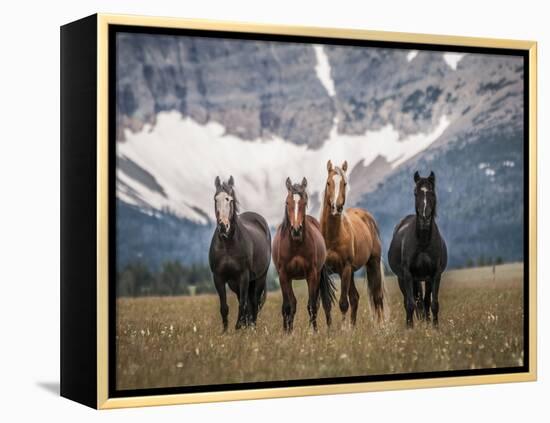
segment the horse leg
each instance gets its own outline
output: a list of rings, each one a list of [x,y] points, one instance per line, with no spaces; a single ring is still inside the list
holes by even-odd
[[[220,304],[220,314],[222,319],[223,327],[223,331],[226,332],[228,325],[228,313],[229,309],[227,304],[226,291],[225,283],[222,278],[214,274],[214,280],[215,286],[219,296]]]
[[[415,303],[413,290],[413,286],[414,282],[412,276],[408,270],[406,270],[402,273],[404,274],[403,283],[403,287],[405,291],[404,302],[406,313],[406,321],[407,327],[412,329],[414,326],[413,317],[415,308]]]
[[[427,322],[431,321],[430,314],[431,300],[432,290],[433,280],[427,280],[425,283],[424,302],[423,300],[424,312],[424,317]]]
[[[343,321],[345,321],[346,314],[348,310],[349,306],[348,298],[349,294],[349,289],[351,278],[352,269],[350,264],[346,264],[343,269],[340,275],[341,279],[341,292],[340,299],[339,303],[340,309],[343,315]]]
[[[327,328],[330,328],[332,321],[331,315],[332,303],[330,299],[323,296],[321,296],[321,300],[324,312],[326,318]],[[322,272],[326,272],[326,268],[320,271]],[[324,275],[328,277],[328,273],[324,273],[326,274]]]
[[[250,298],[254,299],[252,303],[251,314],[251,322],[255,327],[256,323],[258,314],[265,300],[265,294],[266,280],[267,274],[265,276],[254,281],[253,288],[250,292]]]
[[[292,287],[292,279],[288,278],[285,273],[279,272],[280,285],[281,289],[283,298],[282,312],[283,318],[283,327],[286,332],[290,333],[293,328],[293,322],[294,316],[296,309],[296,299],[293,292]]]
[[[247,314],[248,324],[255,326],[258,308],[258,305],[256,293],[256,287],[257,281],[253,280],[249,282],[248,297],[248,307]]]
[[[238,286],[239,288],[239,307],[238,318],[236,324],[236,328],[237,330],[248,325],[249,303],[248,293],[249,289],[249,277],[248,272],[243,272],[240,277]]]
[[[308,303],[309,322],[315,332],[317,332],[317,315],[319,303],[319,296],[320,292],[319,287],[319,279],[318,272],[313,271],[309,273],[307,278],[308,292],[309,296]]]
[[[415,305],[416,315],[417,319],[421,320],[424,319],[423,295],[422,283],[421,281],[413,281],[413,295],[415,299]]]
[[[358,306],[359,298],[359,294],[355,284],[353,271],[351,274],[351,278],[349,290],[349,300],[351,307],[351,314],[350,318],[352,326],[356,326],[356,321]]]
[[[440,273],[435,276],[433,280],[432,295],[432,302],[431,307],[433,318],[433,324],[434,326],[438,326],[438,320],[439,304],[438,297],[441,275]]]
[[[383,307],[383,292],[381,268],[380,257],[371,256],[368,261],[366,266],[367,274],[367,282],[372,302],[374,306],[378,322],[380,323],[384,320]]]

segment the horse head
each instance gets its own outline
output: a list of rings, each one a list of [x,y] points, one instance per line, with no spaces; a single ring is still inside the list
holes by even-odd
[[[293,240],[298,241],[302,241],[304,231],[307,205],[308,203],[308,197],[306,189],[307,185],[307,179],[304,177],[301,183],[292,184],[291,179],[287,177],[286,184],[287,191],[285,220],[290,225],[290,234]]]
[[[435,175],[433,170],[428,177],[424,178],[419,175],[417,170],[414,175],[415,189],[414,188],[415,202],[415,207],[418,225],[420,230],[428,230],[431,226],[432,221],[436,214],[436,204],[437,202],[435,188]]]
[[[218,175],[215,180],[216,193],[214,197],[215,205],[215,212],[218,230],[221,237],[224,238],[229,238],[233,231],[234,227],[235,218],[238,211],[238,204],[234,189],[234,180],[231,175],[227,182],[222,182]]]
[[[325,192],[325,206],[330,208],[331,213],[333,216],[340,215],[343,211],[344,205],[346,200],[346,196],[348,185],[346,173],[348,166],[347,161],[344,161],[341,167],[333,166],[330,160],[327,163],[327,171],[328,173]]]

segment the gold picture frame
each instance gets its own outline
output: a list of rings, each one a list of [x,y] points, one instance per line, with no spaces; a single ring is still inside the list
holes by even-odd
[[[374,31],[355,29],[341,29],[226,22],[205,20],[101,14],[96,14],[89,27],[95,29],[96,59],[96,112],[95,127],[96,143],[94,148],[96,156],[95,183],[95,260],[93,264],[95,281],[95,314],[90,318],[95,319],[95,341],[96,351],[90,360],[95,370],[95,402],[91,391],[74,383],[64,382],[63,377],[69,379],[76,366],[63,365],[63,357],[76,353],[67,346],[66,350],[62,347],[62,395],[99,409],[238,400],[347,393],[514,382],[536,381],[537,375],[537,283],[537,117],[537,42],[469,37]],[[527,222],[529,238],[528,281],[529,326],[528,371],[517,373],[460,376],[307,386],[234,390],[210,392],[122,397],[109,397],[109,256],[109,91],[109,29],[110,25],[237,32],[244,33],[392,42],[499,49],[511,49],[525,51],[528,55],[528,111],[528,134],[529,156],[527,161],[529,176],[529,214]],[[73,343],[73,332],[66,330],[66,345]],[[70,318],[62,300],[62,346],[63,340],[63,312]],[[70,118],[68,110],[62,117],[62,124]],[[76,301],[68,293],[65,301]],[[86,394],[73,394],[82,390],[86,390]],[[74,28],[79,22],[65,26]],[[67,243],[62,249],[72,247]],[[67,152],[66,161],[71,160]],[[62,275],[62,293],[64,284]]]

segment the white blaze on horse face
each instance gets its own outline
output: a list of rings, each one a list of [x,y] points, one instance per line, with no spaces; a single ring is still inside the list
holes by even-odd
[[[298,224],[298,218],[299,204],[300,198],[301,198],[299,194],[293,194],[294,206],[294,216],[295,224]]]
[[[342,178],[343,177],[339,174],[335,174],[333,177],[333,181],[335,185],[334,196],[332,204],[335,207],[337,204],[337,202],[340,190],[340,186]]]
[[[428,189],[426,187],[422,187],[421,190],[424,194],[424,202],[423,217],[426,217],[426,213],[427,199],[427,193]]]
[[[222,191],[216,195],[215,199],[216,205],[216,210],[218,214],[219,221],[227,226],[229,230],[230,221],[231,203],[233,199],[230,195]]]

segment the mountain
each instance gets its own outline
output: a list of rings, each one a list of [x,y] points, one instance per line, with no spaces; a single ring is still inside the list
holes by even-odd
[[[234,175],[243,210],[252,209],[263,214],[273,228],[282,218],[286,176],[297,180],[306,175],[310,192],[310,214],[318,215],[326,176],[325,165],[328,158],[339,164],[346,159],[350,166],[349,205],[367,206],[379,221],[385,246],[398,219],[413,211],[412,175],[417,168],[423,174],[433,169],[438,176],[439,224],[450,245],[452,267],[482,256],[516,260],[522,258],[523,192],[523,61],[518,57],[319,45],[119,33],[117,40],[117,243],[119,267],[134,259],[144,259],[153,267],[168,259],[178,259],[185,263],[204,262],[213,229],[213,177]]]
[[[487,260],[500,258],[506,261],[523,261],[523,153],[523,132],[502,135],[484,135],[476,143],[463,139],[449,144],[447,148],[437,148],[412,160],[394,172],[374,190],[362,197],[357,206],[368,208],[376,217],[386,249],[390,242],[394,227],[406,214],[414,214],[413,175],[415,170],[420,169],[425,177],[431,169],[435,172],[438,206],[437,222],[449,248],[449,267],[463,266],[470,261],[474,263],[483,257]]]
[[[124,138],[123,129],[140,130],[147,123],[155,123],[158,112],[176,110],[200,124],[216,122],[222,125],[226,133],[247,140],[277,136],[297,144],[320,145],[330,132],[333,117],[332,102],[325,89],[313,70],[317,63],[314,50],[310,45],[270,42],[257,42],[240,40],[122,33],[117,35],[117,123],[119,139]]]

